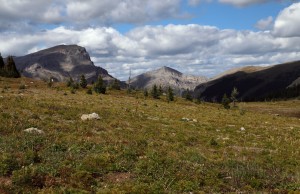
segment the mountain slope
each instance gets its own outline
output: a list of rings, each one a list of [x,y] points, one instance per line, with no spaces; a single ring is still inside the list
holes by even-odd
[[[54,47],[43,50],[24,56],[18,57],[14,57],[15,62],[18,69],[22,74],[23,76],[43,80],[47,80],[51,77],[56,81],[65,81],[71,77],[75,80],[79,79],[80,75],[84,74],[88,81],[95,81],[100,74],[105,81],[109,82],[114,79],[106,70],[100,67],[95,66],[91,60],[89,55],[85,48],[75,45],[60,45]]]
[[[230,74],[224,76],[217,79],[212,80],[206,83],[198,85],[195,90],[195,95],[199,96],[208,101],[220,101],[222,97],[225,93],[229,95],[234,87],[236,87],[240,93],[238,97],[242,100],[248,101],[257,100],[263,100],[266,98],[271,97],[272,94],[284,90],[297,79],[300,75],[300,61],[295,61],[297,62],[292,62],[273,66],[259,71],[250,72],[240,71]]]
[[[155,84],[164,88],[167,88],[168,86],[172,87],[177,94],[188,89],[192,90],[198,85],[208,80],[204,77],[200,77],[189,75],[185,75],[178,71],[169,67],[163,67],[161,68],[156,70],[147,72],[137,76],[131,79],[131,85],[136,88],[141,89],[149,89]]]
[[[239,72],[251,73],[264,70],[265,69],[272,67],[272,66],[263,67],[257,66],[247,66],[245,67],[241,67],[230,69],[212,78],[210,81],[218,79],[227,75],[229,75]]]

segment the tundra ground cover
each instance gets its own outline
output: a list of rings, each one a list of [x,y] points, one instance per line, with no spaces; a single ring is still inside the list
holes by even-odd
[[[18,79],[0,78],[0,193],[157,193],[222,192],[273,192],[283,193],[300,191],[300,119],[294,115],[281,113],[278,117],[276,111],[283,108],[297,112],[300,106],[300,100],[272,103],[241,103],[237,109],[224,110],[220,104],[205,103],[198,104],[179,98],[169,104],[163,97],[159,100],[144,97],[142,91],[128,94],[124,91],[109,91],[104,95],[96,94],[88,95],[84,89],[72,93],[64,84],[55,83],[50,89],[45,82],[22,78]],[[80,116],[96,112],[101,118],[97,120],[81,121]],[[23,132],[32,127],[42,130],[44,134]],[[271,111],[257,111],[266,109]]]

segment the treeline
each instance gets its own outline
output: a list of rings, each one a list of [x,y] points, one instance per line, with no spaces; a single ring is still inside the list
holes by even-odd
[[[159,99],[162,97],[160,96],[165,96],[167,101],[169,102],[175,100],[176,93],[175,95],[173,88],[169,86],[164,88],[160,85],[158,86],[155,84],[154,84],[151,89],[147,90],[148,89],[144,89],[144,96],[146,97],[150,96],[154,99]],[[177,96],[180,96],[188,101],[193,101],[193,93],[189,90],[188,89],[184,91],[179,95]]]
[[[15,78],[19,78],[20,76],[20,74],[17,69],[14,61],[12,56],[8,56],[6,65],[2,57],[0,53],[0,76],[5,77]]]
[[[88,89],[87,92],[88,94],[92,94],[94,90],[94,92],[100,94],[105,94],[107,88],[111,90],[121,90],[120,82],[116,79],[108,86],[107,85],[104,81],[100,74],[98,78],[95,83],[93,80],[91,83],[92,87],[88,87],[88,83],[85,77],[86,76],[82,74],[80,77],[80,81],[79,82],[75,82],[72,78],[71,76],[69,79],[66,83],[66,86],[71,88],[71,91],[75,92],[75,90],[80,88],[80,87],[84,89]]]
[[[295,86],[289,87],[282,90],[276,91],[277,92],[273,92],[269,94],[265,97],[265,100],[276,100],[274,99],[283,100],[293,98],[300,97],[300,84],[296,84]]]

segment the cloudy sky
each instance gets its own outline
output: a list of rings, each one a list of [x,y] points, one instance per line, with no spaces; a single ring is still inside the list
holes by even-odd
[[[269,65],[296,60],[300,60],[300,2],[296,0],[147,0],[39,0],[35,1],[29,0],[0,0],[0,51],[3,56],[12,55],[20,56],[60,44],[76,44],[86,48],[95,64],[108,70],[110,74],[122,80],[127,80],[129,73],[129,69],[133,69],[131,74],[135,75],[164,66],[170,66],[186,74],[201,75],[211,77],[225,70],[246,65]]]

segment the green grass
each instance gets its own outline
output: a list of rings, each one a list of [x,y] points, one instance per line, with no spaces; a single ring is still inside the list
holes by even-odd
[[[142,93],[127,94],[123,91],[108,91],[107,95],[87,94],[85,90],[77,90],[74,94],[62,84],[55,84],[50,88],[43,82],[23,78],[19,79],[0,78],[0,193],[178,193],[201,192],[207,193],[218,192],[257,192],[284,193],[300,190],[300,119],[296,117],[299,112],[300,100],[271,103],[238,103],[240,108],[225,110],[221,105],[208,103],[197,104],[178,98],[173,102],[168,103],[164,98],[155,101],[149,97],[145,99]],[[81,114],[97,112],[102,119],[93,121],[80,121]],[[30,127],[35,127],[46,132],[43,134],[29,134],[22,131]],[[198,120],[195,122],[182,120],[183,117]],[[283,110],[287,110],[296,114],[284,114]],[[280,116],[275,116],[279,110]],[[241,126],[247,130],[241,131]]]

